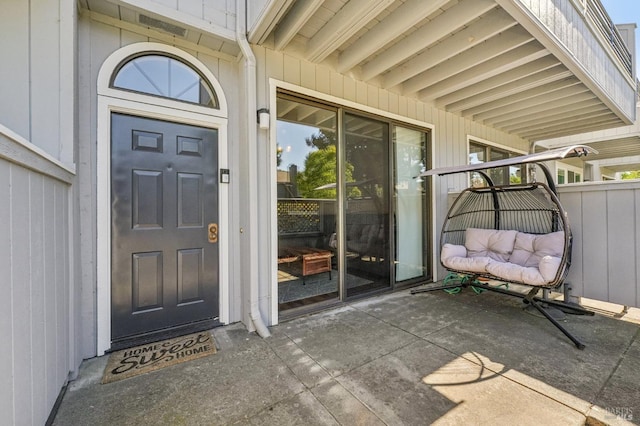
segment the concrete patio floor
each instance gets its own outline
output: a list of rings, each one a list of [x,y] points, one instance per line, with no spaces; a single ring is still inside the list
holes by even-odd
[[[236,324],[212,330],[219,353],[106,385],[100,384],[107,356],[84,361],[78,379],[70,383],[53,424],[60,425],[216,425],[239,424],[262,425],[403,425],[448,424],[529,425],[640,424],[640,324],[599,314],[592,317],[568,315],[563,325],[586,344],[586,349],[579,350],[547,320],[523,310],[519,299],[491,293],[477,295],[468,289],[461,294],[449,295],[441,291],[410,296],[409,290],[363,300],[270,327],[273,336],[265,340]]]

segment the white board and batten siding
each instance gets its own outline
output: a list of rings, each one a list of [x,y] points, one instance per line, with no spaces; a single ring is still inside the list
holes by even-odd
[[[2,0],[0,8],[0,27],[7,36],[0,38],[0,52],[2,56],[2,65],[0,69],[0,92],[4,101],[0,103],[0,123],[66,164],[73,164],[74,123],[75,39],[75,20],[77,7],[74,0],[60,0],[40,2],[35,7],[33,0]]]
[[[79,362],[73,354],[74,339],[70,330],[75,303],[70,266],[70,240],[71,230],[70,196],[73,172],[4,127],[0,126],[0,220],[0,333],[4,345],[0,355],[0,411],[3,424],[44,424],[70,372],[76,369]]]
[[[0,206],[0,336],[3,346],[0,356],[0,412],[2,424],[44,424],[71,372],[76,371],[80,362],[76,352],[75,331],[78,294],[75,290],[71,247],[72,219],[71,195],[75,178],[73,163],[75,136],[75,23],[77,7],[75,0],[59,0],[44,2],[29,0],[3,0],[0,9],[0,26],[7,36],[0,39],[2,62],[0,69]]]
[[[572,288],[572,296],[582,297],[629,306],[640,307],[640,180],[624,182],[599,182],[558,186],[559,198],[568,214],[573,236],[572,264],[566,281]]]

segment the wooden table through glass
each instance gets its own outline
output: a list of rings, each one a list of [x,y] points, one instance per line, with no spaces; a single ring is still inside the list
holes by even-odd
[[[332,278],[331,272],[332,272],[331,262],[332,252],[327,250],[305,247],[289,247],[282,250],[282,255],[278,257],[278,264],[287,264],[301,260],[302,262],[302,267],[303,285],[306,284],[305,280],[305,276],[317,274],[324,272],[328,272],[330,281]]]

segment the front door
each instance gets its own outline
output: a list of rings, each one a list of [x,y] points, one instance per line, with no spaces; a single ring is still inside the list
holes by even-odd
[[[218,130],[114,113],[111,117],[111,244],[112,248],[111,291],[111,323],[112,342],[196,327],[200,324],[217,322],[219,313],[217,221],[218,217],[217,159]]]

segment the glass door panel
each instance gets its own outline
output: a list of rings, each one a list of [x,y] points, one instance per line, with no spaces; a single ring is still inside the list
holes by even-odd
[[[413,179],[427,169],[427,133],[394,125],[393,132],[395,193],[395,281],[399,282],[422,278],[429,275],[425,260],[427,253],[427,196],[423,179]]]
[[[354,296],[390,287],[391,283],[390,277],[389,198],[389,124],[375,120],[345,113],[344,118],[345,149],[344,170],[345,194],[345,238],[344,243],[345,285],[347,297]]]
[[[277,101],[277,174],[278,264],[278,294],[280,311],[290,309],[339,297],[339,276],[336,259],[337,187],[337,111],[280,97]]]

